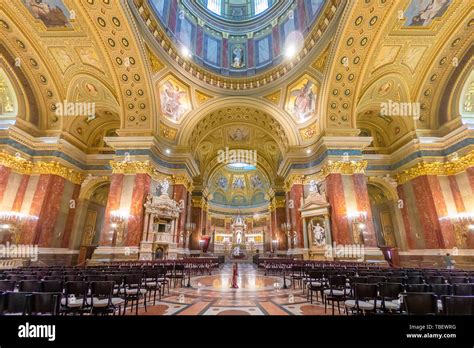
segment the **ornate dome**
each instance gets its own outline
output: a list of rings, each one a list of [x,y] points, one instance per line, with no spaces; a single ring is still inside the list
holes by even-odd
[[[327,28],[328,21],[327,14],[334,15],[330,1],[320,0],[303,1],[263,0],[183,0],[179,1],[159,0],[136,0],[139,12],[146,25],[150,29],[159,27],[170,40],[170,44],[176,49],[176,54],[190,63],[196,64],[222,76],[235,77],[252,77],[284,63],[300,54],[304,55],[315,45],[322,33],[321,29],[315,37],[312,29],[317,27],[316,22],[326,21],[324,28]],[[164,48],[161,34],[153,32],[158,44]],[[167,54],[173,56],[172,51],[166,50]],[[310,36],[314,38],[309,42]]]

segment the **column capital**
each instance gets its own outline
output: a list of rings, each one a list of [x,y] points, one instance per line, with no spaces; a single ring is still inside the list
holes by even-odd
[[[184,174],[176,174],[172,176],[173,182],[176,185],[181,185],[185,186],[185,187],[188,192],[192,192],[193,188],[193,182],[191,178],[188,175]]]
[[[84,174],[67,167],[60,163],[55,161],[47,162],[40,161],[36,162],[32,162],[18,156],[12,156],[5,152],[0,152],[0,165],[10,168],[13,171],[19,174],[36,175],[46,174],[59,176],[75,184],[81,184],[84,179]]]
[[[290,174],[285,181],[285,185],[284,186],[285,192],[289,192],[291,189],[293,185],[302,185],[304,182],[304,175],[298,174]]]
[[[152,178],[157,181],[161,182],[165,179],[172,181],[172,177],[169,175],[161,173],[147,160],[145,161],[110,161],[110,166],[111,164],[113,174],[148,174]]]
[[[433,175],[437,176],[444,175],[455,175],[466,170],[467,169],[474,166],[474,151],[472,151],[466,155],[462,157],[456,158],[448,162],[423,162],[419,163],[414,166],[395,175],[395,179],[399,184],[403,184],[407,182],[420,176],[427,175]]]
[[[364,174],[368,163],[366,160],[358,161],[333,161],[329,160],[326,165],[322,168],[322,173],[324,177],[325,177],[331,174],[343,174],[347,175],[360,174]]]

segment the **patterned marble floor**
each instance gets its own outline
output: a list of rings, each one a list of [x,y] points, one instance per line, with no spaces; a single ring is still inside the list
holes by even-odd
[[[239,263],[238,267],[238,289],[229,288],[232,276],[232,263],[227,263],[210,275],[196,276],[191,278],[191,288],[171,287],[169,294],[165,291],[165,296],[153,306],[148,302],[146,313],[143,307],[139,308],[139,315],[325,315],[323,304],[315,302],[311,305],[303,294],[301,289],[282,289],[283,283],[283,277],[265,276],[261,270],[257,270],[256,265],[249,263]],[[327,315],[332,315],[329,307]]]

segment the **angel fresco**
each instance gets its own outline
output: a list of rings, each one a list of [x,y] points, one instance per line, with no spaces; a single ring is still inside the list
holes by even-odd
[[[294,99],[292,104],[290,107],[292,114],[301,122],[305,121],[308,118],[316,111],[316,94],[313,87],[314,85],[312,81],[308,80],[302,87],[298,89],[294,89],[290,94]]]
[[[451,0],[412,0],[410,6],[407,11],[407,16],[408,20],[407,22],[409,26],[426,26],[430,24],[436,17],[440,17],[445,13],[451,2]]]
[[[174,86],[171,81],[167,81],[163,86],[161,92],[160,91],[161,110],[164,115],[172,119],[173,121],[178,122],[182,116],[187,110],[187,106],[183,102],[182,98],[186,96],[186,92],[180,90],[179,86]]]
[[[70,14],[64,5],[61,0],[22,0],[28,9],[35,18],[39,19],[48,27],[66,27],[70,25],[68,18]]]

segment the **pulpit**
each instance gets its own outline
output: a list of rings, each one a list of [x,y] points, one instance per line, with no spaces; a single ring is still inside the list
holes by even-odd
[[[175,259],[177,256],[177,221],[180,211],[178,203],[169,197],[166,190],[161,191],[166,193],[156,196],[148,195],[145,205],[145,215],[142,239],[140,246],[140,260],[151,260],[157,249],[163,250],[165,257]]]

